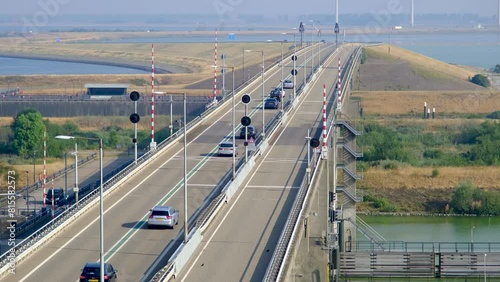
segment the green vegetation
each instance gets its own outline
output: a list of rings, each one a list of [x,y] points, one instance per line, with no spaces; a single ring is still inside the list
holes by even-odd
[[[455,129],[443,128],[435,132],[424,132],[424,125],[397,124],[386,126],[374,123],[368,123],[364,125],[364,134],[358,138],[358,146],[363,147],[364,155],[361,161],[363,167],[380,166],[386,169],[396,169],[399,163],[405,163],[415,167],[442,166],[500,165],[500,123],[492,122],[485,122],[478,126],[465,126]],[[434,178],[440,173],[436,167],[436,172],[432,172]]]
[[[486,88],[490,87],[490,83],[489,79],[485,76],[481,74],[477,74],[469,80],[471,81],[469,82],[475,83],[473,84],[479,85]]]
[[[26,159],[31,159],[35,150],[38,157],[43,153],[43,142],[44,128],[46,128],[47,157],[61,157],[65,151],[71,151],[75,143],[53,138],[58,135],[62,135],[77,136],[85,138],[102,138],[104,149],[120,150],[125,151],[132,147],[132,139],[134,132],[132,127],[126,129],[114,125],[106,127],[100,130],[90,132],[80,130],[79,126],[72,122],[66,122],[61,125],[44,120],[40,113],[33,109],[28,109],[18,114],[10,127],[0,127],[0,154],[6,155],[10,155],[9,164],[19,164],[27,162]],[[150,141],[148,137],[151,131],[147,130],[138,130],[138,149],[143,150],[149,145]],[[79,149],[84,150],[95,149],[97,145],[96,141],[83,139],[78,139],[78,145]],[[160,128],[155,135],[157,143],[169,137],[170,133],[168,128]]]
[[[366,60],[367,55],[366,53],[366,49],[364,48],[363,47],[362,52],[360,58],[360,64],[364,64]]]
[[[11,127],[13,134],[12,142],[11,142],[13,151],[20,156],[27,157],[35,150],[41,151],[42,146],[44,129],[45,125],[44,126],[42,115],[37,111],[33,109],[27,109],[16,116],[13,123]]]
[[[368,195],[367,195],[363,197],[363,201],[369,203],[370,206],[380,211],[381,212],[395,212],[397,211],[397,207],[393,204],[389,203],[389,201],[385,198]]]
[[[462,214],[489,215],[500,215],[500,195],[496,192],[478,189],[471,183],[467,182],[463,182],[456,187],[452,194],[452,198],[450,204],[453,213]]]
[[[497,64],[494,69],[495,74],[496,73],[500,73],[500,64]]]

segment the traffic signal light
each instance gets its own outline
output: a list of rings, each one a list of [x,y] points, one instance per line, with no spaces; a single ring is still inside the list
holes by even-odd
[[[246,116],[245,116],[241,118],[241,124],[244,126],[249,126],[251,124],[251,120],[250,117]]]
[[[311,138],[310,141],[310,146],[313,148],[317,148],[319,146],[320,142],[318,138]]]
[[[134,113],[130,115],[130,121],[135,124],[136,122],[137,124],[140,120],[140,116],[136,113]]]
[[[139,100],[140,96],[139,92],[137,91],[132,91],[130,94],[130,98],[132,101],[136,101]]]
[[[242,103],[247,104],[251,101],[251,97],[247,94],[246,94],[242,96]]]

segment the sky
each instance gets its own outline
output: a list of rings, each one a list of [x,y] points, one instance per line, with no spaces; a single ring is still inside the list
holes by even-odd
[[[186,0],[180,1],[170,0],[44,0],[0,0],[0,14],[19,14],[39,16],[43,13],[52,16],[74,14],[122,14],[126,15],[141,14],[212,14],[216,15],[222,12],[240,14],[260,14],[268,16],[288,14],[293,15],[335,13],[335,0],[194,0]],[[489,17],[497,16],[498,10],[498,0],[415,0],[415,13],[431,13],[436,14],[449,13],[471,13]],[[393,7],[401,7],[403,13],[409,13],[411,0],[339,0],[339,13],[365,13],[386,11]]]

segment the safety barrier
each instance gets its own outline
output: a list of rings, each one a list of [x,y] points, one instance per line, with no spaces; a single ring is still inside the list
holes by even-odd
[[[33,184],[21,189],[15,193],[19,195],[19,197],[20,197],[28,192],[32,192],[40,187],[42,187],[43,181],[44,180],[39,180]],[[97,152],[96,154],[95,152],[90,155],[78,161],[78,165],[80,166],[97,157]],[[54,179],[59,177],[60,176],[65,173],[66,169],[62,169],[51,175]],[[7,205],[7,198],[1,198],[0,201],[0,208],[1,208]],[[72,164],[67,166],[67,172],[71,171],[75,168],[75,164]]]
[[[303,180],[301,186],[283,230],[265,275],[263,281],[269,282],[274,281],[280,281],[286,266],[286,262],[288,261],[299,224],[299,219],[305,211],[305,206],[309,197],[309,192],[313,181],[309,182],[306,175]],[[335,117],[334,118],[335,111],[330,111],[329,115],[327,128],[328,128],[327,136],[330,136],[332,129],[333,129]],[[313,177],[314,180],[320,160],[320,158],[314,159],[319,154],[313,154],[311,163],[316,164],[311,168]],[[359,50],[350,54],[349,60],[346,62],[346,66],[351,66],[353,59]],[[349,75],[345,75],[345,71],[350,68],[348,67],[342,72],[347,79],[353,72],[348,72]],[[336,95],[331,95],[330,99],[335,101]],[[335,88],[333,94],[337,91]]]
[[[201,235],[215,217],[224,204],[228,202],[233,196],[246,178],[248,174],[253,168],[256,162],[255,159],[265,151],[269,147],[268,140],[272,139],[274,134],[277,134],[278,130],[276,130],[283,122],[283,117],[286,117],[286,112],[292,110],[292,103],[288,102],[284,107],[284,112],[279,112],[265,125],[268,136],[264,140],[259,136],[256,140],[256,144],[257,150],[251,153],[247,163],[243,163],[242,166],[237,169],[235,177],[231,182],[232,172],[231,170],[222,178],[222,182],[229,177],[229,180],[221,192],[207,207],[197,222],[197,229],[191,232],[201,233]],[[177,276],[184,266],[186,257],[190,258],[196,249],[185,249],[182,244],[169,260],[166,266],[156,273],[150,281],[168,281],[172,278]],[[296,92],[298,99],[305,88],[301,86],[299,91]],[[182,258],[180,256],[182,252]]]

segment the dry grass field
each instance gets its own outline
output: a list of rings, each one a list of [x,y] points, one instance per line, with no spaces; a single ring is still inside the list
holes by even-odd
[[[387,45],[366,48],[366,61],[361,65],[354,82],[352,96],[359,100],[365,117],[381,124],[417,124],[424,125],[423,130],[432,132],[444,127],[458,130],[464,126],[477,126],[485,119],[465,119],[463,115],[486,114],[500,110],[500,91],[492,88],[487,89],[468,83],[468,78],[478,73],[478,69],[464,68],[438,61],[422,55],[393,46],[389,55]],[[470,181],[478,188],[500,190],[500,167],[446,167],[438,168],[438,176],[432,177],[433,168],[422,168],[403,166],[393,170],[386,170],[378,168],[371,168],[364,172],[364,178],[359,183],[359,187],[368,189],[372,195],[386,198],[404,209],[413,210],[422,210],[426,208],[422,203],[433,200],[439,203],[449,200],[452,189],[462,181]],[[424,101],[429,108],[436,107],[436,120],[422,120]]]
[[[125,37],[145,37],[148,33],[65,33],[63,34],[41,34],[28,39],[20,37],[14,41],[10,38],[0,38],[0,53],[57,57],[63,59],[71,60],[73,58],[125,63],[139,65],[151,69],[151,45],[144,43],[131,44],[79,43],[83,40],[99,39],[106,38],[110,39]],[[185,92],[189,94],[204,94],[205,91],[186,89],[188,85],[213,77],[214,49],[214,43],[157,43],[155,47],[155,69],[174,69],[173,74],[156,74],[155,78],[161,86],[161,91],[180,92]],[[7,86],[19,85],[23,88],[26,95],[37,94],[67,94],[71,95],[84,91],[84,83],[127,83],[134,87],[141,89],[150,85],[150,73],[141,75],[41,75],[21,76],[0,76],[0,88],[7,88]],[[274,42],[250,43],[218,42],[218,65],[220,66],[220,54],[226,53],[226,66],[235,66],[237,70],[243,66],[243,49],[264,50],[266,60],[281,55],[281,44]],[[247,53],[245,58],[248,65],[258,64],[260,57],[260,53]],[[287,43],[283,47],[285,51],[294,43]],[[54,38],[61,37],[62,43],[55,43]],[[138,81],[142,83],[133,84]]]
[[[357,97],[361,98],[361,107],[363,107],[364,114],[382,116],[417,114],[423,113],[424,104],[426,101],[428,107],[436,109],[437,116],[442,113],[451,114],[482,114],[489,113],[500,110],[500,91],[496,93],[488,91],[357,91],[352,93],[352,97]]]

